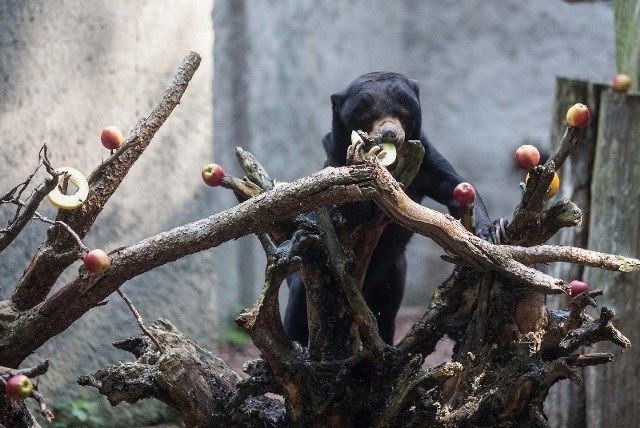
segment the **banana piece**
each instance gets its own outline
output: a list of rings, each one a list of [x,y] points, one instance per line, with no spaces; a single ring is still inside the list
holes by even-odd
[[[89,190],[88,182],[84,175],[76,169],[69,167],[61,167],[54,170],[57,172],[65,172],[69,177],[69,182],[77,187],[77,191],[71,195],[64,195],[57,186],[46,196],[51,204],[58,208],[68,210],[74,209],[80,206],[87,198]],[[59,176],[59,184],[64,180],[65,174]]]

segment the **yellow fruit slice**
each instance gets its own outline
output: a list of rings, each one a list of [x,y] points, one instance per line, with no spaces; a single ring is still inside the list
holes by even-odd
[[[69,177],[69,182],[74,185],[77,189],[75,193],[70,195],[63,194],[58,185],[46,196],[51,204],[58,208],[68,210],[74,209],[81,205],[86,199],[88,195],[89,189],[88,183],[84,175],[76,169],[69,167],[61,167],[56,169],[56,172],[65,172]],[[65,174],[59,176],[59,184],[64,180]]]
[[[560,185],[560,181],[559,176],[558,174],[554,172],[554,176],[547,192],[544,199],[547,200],[551,199],[552,197],[556,195],[559,189]],[[525,183],[528,183],[529,179],[529,173],[527,173],[525,179]]]
[[[394,163],[396,159],[397,153],[395,145],[391,143],[382,143],[381,145],[383,150],[378,156],[383,166],[388,166]]]
[[[554,173],[554,176],[551,183],[548,191],[546,195],[545,199],[550,199],[557,194],[558,191],[560,186],[560,182],[559,177],[557,173]]]

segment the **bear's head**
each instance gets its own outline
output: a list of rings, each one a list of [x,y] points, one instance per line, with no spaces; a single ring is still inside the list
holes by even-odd
[[[360,130],[365,131],[372,137],[382,142],[392,143],[398,145],[407,139],[418,140],[421,136],[421,110],[419,98],[419,90],[417,82],[408,78],[401,74],[389,72],[374,72],[360,76],[350,83],[346,89],[331,96],[333,115],[332,133],[333,147],[324,147],[333,155],[337,157],[344,155],[350,142],[350,135],[353,130]]]

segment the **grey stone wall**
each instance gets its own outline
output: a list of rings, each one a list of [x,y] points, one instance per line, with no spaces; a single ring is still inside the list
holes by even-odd
[[[36,166],[39,147],[46,141],[53,166],[72,166],[87,174],[109,155],[98,140],[102,127],[115,123],[126,133],[155,106],[182,59],[193,49],[201,54],[203,61],[181,103],[107,205],[86,240],[86,245],[109,251],[212,213],[210,189],[201,183],[200,168],[212,158],[213,1],[106,1],[92,0],[31,1],[5,0],[0,5],[0,171],[0,194],[22,181]],[[94,309],[67,331],[45,344],[30,360],[51,359],[51,371],[40,381],[40,389],[53,404],[58,405],[81,399],[101,402],[97,415],[103,417],[107,426],[142,426],[166,412],[157,401],[134,405],[121,404],[115,411],[95,390],[78,386],[75,379],[107,365],[132,358],[111,346],[112,341],[140,334],[134,319],[120,297],[113,296],[107,305]],[[164,316],[207,346],[213,346],[217,327],[214,271],[210,261],[216,256],[214,249],[165,266],[122,286],[147,321]],[[0,298],[7,298],[43,237],[47,226],[33,221],[21,238],[0,255]],[[72,266],[59,282],[57,287],[76,274],[79,263]],[[0,221],[5,225],[13,211],[0,206]],[[45,201],[40,211],[52,219],[56,211]]]
[[[501,2],[440,0],[318,2],[309,0],[281,1],[248,0],[243,2],[219,2],[214,12],[216,40],[214,155],[219,162],[235,167],[233,149],[237,144],[254,152],[275,178],[288,181],[320,169],[324,158],[320,140],[330,128],[331,115],[329,97],[362,73],[379,70],[399,71],[420,81],[424,126],[432,142],[479,189],[493,217],[510,217],[519,198],[519,183],[524,178],[514,169],[513,152],[524,141],[548,148],[555,78],[559,75],[608,81],[615,71],[613,13],[609,3],[571,5],[559,0],[529,2],[506,0]],[[260,287],[264,258],[253,236],[227,246],[219,270],[227,299],[251,303]],[[415,237],[410,244],[409,276],[404,304],[424,306],[435,286],[449,274],[452,268],[439,260],[440,249],[423,237]],[[221,208],[234,202],[223,195],[217,206]]]

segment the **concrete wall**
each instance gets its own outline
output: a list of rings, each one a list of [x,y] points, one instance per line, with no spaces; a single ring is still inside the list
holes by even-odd
[[[201,183],[200,168],[212,158],[213,1],[111,1],[87,0],[35,1],[5,0],[0,4],[0,162],[0,193],[4,193],[27,176],[35,166],[40,145],[46,141],[53,166],[72,166],[87,174],[109,154],[99,143],[100,130],[106,125],[116,124],[127,134],[139,117],[148,115],[170,81],[181,60],[192,50],[199,52],[203,60],[182,101],[102,213],[86,240],[88,246],[111,250],[176,226],[211,214],[211,189]],[[102,407],[109,407],[105,399],[92,389],[79,387],[75,379],[99,368],[132,357],[111,347],[112,341],[140,334],[135,321],[121,299],[114,295],[107,305],[93,310],[64,333],[44,345],[31,360],[51,359],[52,368],[40,383],[40,389],[54,406],[80,399],[98,400]],[[123,287],[147,322],[164,316],[207,346],[213,346],[216,328],[216,299],[211,261],[216,256],[211,250],[168,265],[127,283]],[[46,225],[34,221],[17,242],[0,255],[0,298],[8,296],[44,235]],[[98,410],[109,426],[142,426],[166,412],[157,401],[137,405],[122,404],[116,409]],[[0,210],[0,221],[5,225],[13,211],[3,206]],[[54,218],[55,210],[45,202],[41,207],[41,213]],[[73,265],[58,285],[76,274],[78,265]]]
[[[548,148],[556,74],[608,81],[615,70],[613,12],[609,3],[571,5],[559,0],[529,2],[506,0],[501,2],[440,0],[318,2],[310,0],[282,1],[249,0],[217,3],[214,15],[216,34],[216,76],[214,80],[215,114],[214,139],[216,160],[234,169],[233,147],[239,145],[254,152],[274,178],[288,181],[320,169],[324,158],[320,140],[330,128],[331,115],[329,97],[364,72],[379,70],[399,71],[420,81],[424,126],[432,142],[447,156],[461,173],[477,185],[493,217],[511,217],[519,198],[519,183],[523,178],[513,167],[513,151],[525,141]],[[228,245],[219,265],[227,299],[251,303],[261,285],[264,257],[254,237]],[[448,275],[452,268],[439,260],[440,249],[425,238],[415,237],[410,245],[410,268],[405,304],[424,305],[430,297],[432,288]],[[220,209],[234,202],[226,194],[217,202]]]
[[[0,130],[2,135],[0,193],[31,173],[41,142],[48,142],[54,165],[73,165],[87,173],[106,156],[97,139],[101,127],[115,123],[128,132],[139,116],[148,114],[184,55],[191,50],[199,51],[204,61],[181,103],[99,218],[86,243],[109,250],[234,205],[230,192],[202,187],[198,169],[212,157],[232,173],[238,173],[232,148],[238,145],[253,151],[276,179],[291,180],[320,169],[323,159],[320,140],[330,127],[329,95],[363,72],[386,69],[402,72],[420,81],[424,124],[433,142],[481,191],[493,216],[510,217],[519,196],[518,180],[511,161],[512,151],[525,140],[547,147],[556,74],[607,81],[614,71],[613,12],[607,3],[569,5],[559,0],[541,2],[428,0],[331,2],[256,0],[217,2],[214,15],[216,68],[212,95],[212,0],[111,2],[61,0],[56,2],[5,0],[0,4]],[[224,313],[223,320],[239,306],[251,305],[262,283],[265,257],[252,236],[156,270],[123,286],[148,321],[163,315],[207,346],[224,325],[214,317],[216,306]],[[75,386],[76,377],[128,356],[111,350],[109,342],[139,333],[121,299],[112,298],[107,306],[96,309],[63,334],[46,344],[33,358],[50,358],[54,366],[39,387],[59,403],[78,398],[103,400],[95,391]],[[425,305],[432,288],[451,271],[449,266],[439,261],[439,249],[420,236],[411,243],[410,275],[405,304]],[[42,239],[46,226],[33,222],[21,239],[0,255],[0,297],[6,297]],[[149,401],[142,406],[122,405],[110,414],[114,425],[138,426],[144,421],[135,408],[151,414],[162,409]],[[214,146],[211,152],[212,97],[215,103]],[[52,208],[43,205],[43,214],[54,216]],[[5,222],[9,214],[1,207],[0,221]]]

